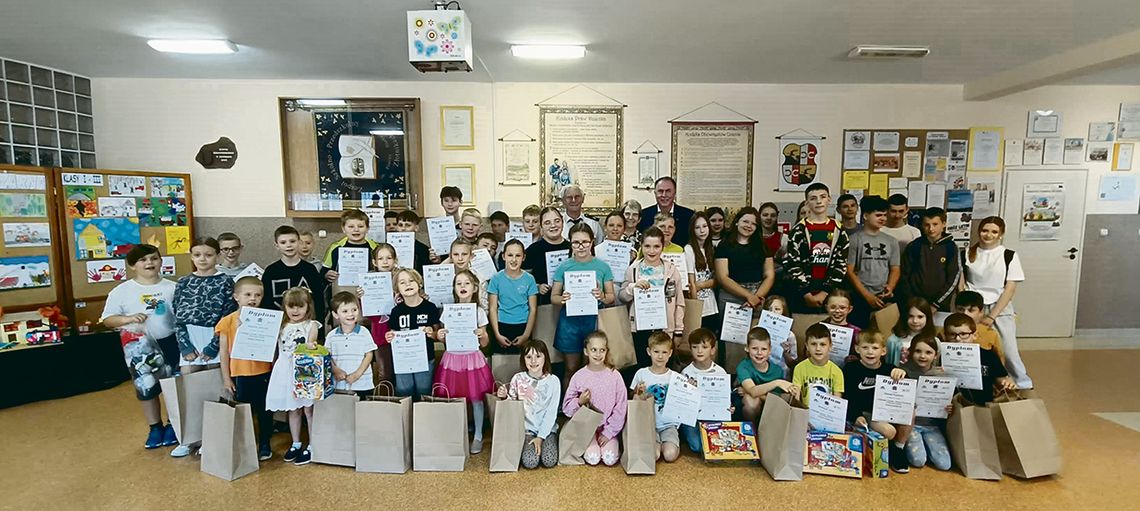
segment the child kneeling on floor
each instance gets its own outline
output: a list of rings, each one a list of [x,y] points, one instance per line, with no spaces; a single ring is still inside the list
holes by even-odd
[[[638,370],[633,377],[630,387],[633,399],[654,400],[655,406],[655,427],[657,434],[657,458],[669,462],[675,461],[680,454],[679,423],[670,420],[662,414],[671,379],[675,372],[668,368],[673,349],[672,334],[660,331],[656,331],[649,336],[647,350],[651,365]]]
[[[608,356],[608,338],[604,332],[596,330],[586,335],[584,353],[587,360],[586,366],[574,373],[569,382],[563,404],[563,413],[571,418],[581,407],[589,407],[602,414],[602,421],[582,457],[587,464],[596,465],[601,461],[608,466],[616,465],[620,459],[620,446],[617,438],[624,426],[628,405],[624,383],[620,374],[614,367]]]
[[[500,399],[519,399],[523,400],[526,436],[520,462],[525,468],[534,469],[541,465],[548,468],[554,467],[558,461],[557,426],[558,400],[561,389],[559,379],[551,373],[551,364],[547,346],[543,341],[530,339],[521,347],[520,365],[524,370],[515,374],[508,385],[502,386],[496,391]]]

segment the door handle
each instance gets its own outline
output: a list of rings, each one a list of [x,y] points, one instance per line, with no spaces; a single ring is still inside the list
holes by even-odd
[[[1074,247],[1072,247],[1066,251],[1070,254],[1074,254],[1078,252],[1078,249]]]

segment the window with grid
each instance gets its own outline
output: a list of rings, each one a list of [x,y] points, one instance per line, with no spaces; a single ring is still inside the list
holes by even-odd
[[[0,59],[0,163],[54,167],[92,168],[96,167],[90,78],[9,59]]]

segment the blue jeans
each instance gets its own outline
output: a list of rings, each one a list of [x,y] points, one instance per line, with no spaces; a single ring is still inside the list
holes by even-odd
[[[396,374],[395,383],[397,396],[412,396],[414,401],[419,401],[421,397],[431,395],[432,388],[433,372],[430,366],[428,370],[423,372],[400,374]]]
[[[566,315],[566,310],[561,308],[553,345],[559,352],[571,354],[581,354],[584,349],[584,341],[587,335],[598,328],[598,316],[578,316],[570,317]]]
[[[698,426],[680,425],[680,433],[683,439],[687,444],[692,452],[699,454],[703,453],[703,449],[698,421]]]
[[[949,470],[951,466],[951,459],[945,437],[937,426],[931,425],[915,425],[906,442],[905,448],[907,457],[912,467],[923,467],[928,463],[939,470]]]

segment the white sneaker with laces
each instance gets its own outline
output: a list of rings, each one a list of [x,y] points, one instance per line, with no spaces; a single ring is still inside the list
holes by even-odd
[[[180,445],[171,451],[170,455],[173,457],[178,458],[184,457],[190,454],[192,449],[186,445]]]
[[[482,452],[483,448],[483,439],[479,438],[475,438],[471,443],[470,448],[470,454],[478,454]]]

